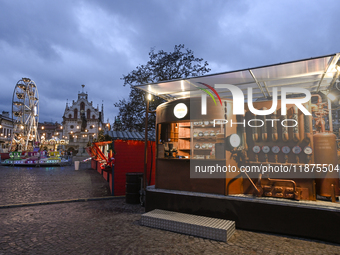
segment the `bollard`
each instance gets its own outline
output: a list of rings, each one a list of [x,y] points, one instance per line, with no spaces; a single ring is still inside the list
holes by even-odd
[[[79,163],[81,162],[78,161],[73,162],[75,163],[75,170],[79,170]]]

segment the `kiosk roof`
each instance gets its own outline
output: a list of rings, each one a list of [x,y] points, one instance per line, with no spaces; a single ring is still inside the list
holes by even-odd
[[[173,80],[135,86],[136,88],[140,89],[169,101],[184,98],[201,97],[201,89],[207,88],[203,83],[214,87],[215,84],[230,84],[239,87],[246,96],[248,87],[252,87],[253,91],[253,100],[266,99],[272,97],[272,87],[298,87],[305,88],[312,92],[316,92],[328,90],[334,83],[339,74],[337,70],[340,53],[335,54],[283,63],[240,70],[183,79]],[[232,94],[228,89],[216,88],[217,92],[222,99],[232,99]]]

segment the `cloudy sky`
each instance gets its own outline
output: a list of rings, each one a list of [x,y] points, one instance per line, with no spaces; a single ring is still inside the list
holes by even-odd
[[[60,0],[56,1],[40,0],[0,0],[0,111],[11,111],[12,96],[16,83],[23,77],[29,77],[37,84],[40,101],[40,121],[56,121],[61,122],[67,99],[71,101],[77,99],[77,94],[83,84],[95,106],[104,102],[104,117],[112,123],[119,110],[112,105],[119,100],[128,97],[129,88],[123,87],[122,76],[127,74],[137,66],[147,62],[150,49],[172,51],[175,44],[183,44],[194,52],[196,57],[201,57],[208,62],[212,73],[228,71],[320,56],[340,52],[339,13],[340,1],[336,0],[274,0],[129,0],[123,1],[105,0]]]

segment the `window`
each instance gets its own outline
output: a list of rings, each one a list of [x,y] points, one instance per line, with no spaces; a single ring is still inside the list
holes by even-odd
[[[90,119],[91,110],[89,108],[87,111],[87,119]]]
[[[95,119],[95,115],[94,116],[93,114],[92,119]]]
[[[73,115],[69,114],[68,118],[72,118],[72,116]]]
[[[74,125],[71,125],[70,128],[73,129],[74,127]]]
[[[74,110],[74,118],[77,119],[78,115],[78,109],[76,107]]]
[[[85,112],[85,104],[86,103],[82,102],[80,104],[80,111],[84,110]]]

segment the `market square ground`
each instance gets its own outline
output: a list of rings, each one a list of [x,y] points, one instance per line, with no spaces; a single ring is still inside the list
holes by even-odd
[[[127,205],[124,198],[109,198],[109,185],[100,174],[84,165],[76,172],[73,166],[47,168],[0,167],[0,254],[144,254],[340,254],[340,245],[311,240],[239,230],[234,235],[228,243],[224,243],[140,226],[139,221],[144,208],[139,205]],[[98,198],[98,199],[80,202],[70,202],[79,199]],[[48,201],[49,203],[40,205],[36,202]],[[19,204],[25,206],[13,206]]]

